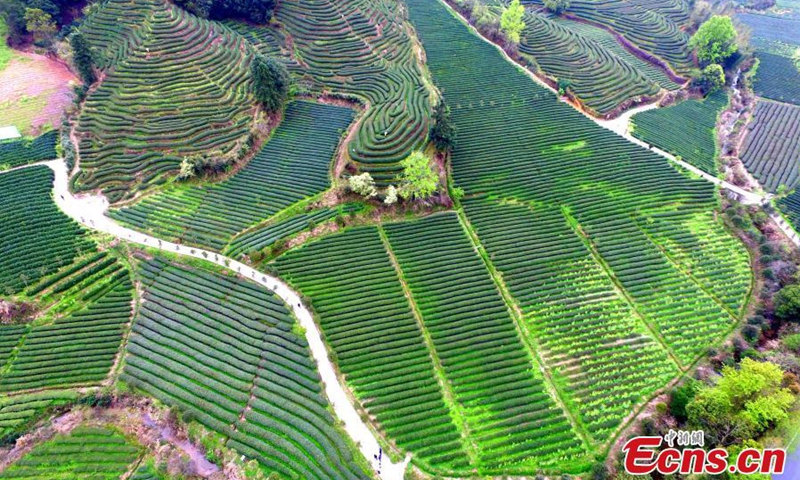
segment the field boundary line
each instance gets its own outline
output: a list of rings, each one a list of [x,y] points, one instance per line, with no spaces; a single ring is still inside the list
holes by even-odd
[[[671,265],[688,278],[694,283],[707,295],[725,311],[735,321],[739,320],[738,316],[713,293],[706,287],[691,273],[685,270],[673,257],[667,250],[667,249],[655,241],[649,233],[639,226],[637,224],[637,227],[654,246],[661,252]]]
[[[477,447],[472,440],[466,416],[447,377],[431,336],[424,322],[423,316],[417,304],[401,266],[393,251],[389,240],[382,225],[377,225],[378,232],[388,256],[397,275],[405,296],[408,301],[413,315],[421,331],[427,349],[433,364],[436,376],[451,415],[456,421],[456,425],[461,434],[465,450],[473,466],[479,467],[480,463]]]

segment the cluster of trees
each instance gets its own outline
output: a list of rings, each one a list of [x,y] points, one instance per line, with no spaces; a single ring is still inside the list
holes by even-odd
[[[43,48],[49,48],[52,44],[62,26],[70,20],[71,14],[70,9],[74,7],[75,3],[69,0],[2,0],[0,4],[0,15],[6,23],[8,28],[8,42],[12,47],[26,42],[28,38],[32,37],[36,45]]]
[[[236,154],[232,153],[225,154],[217,150],[203,154],[197,154],[184,157],[180,165],[180,170],[177,176],[178,180],[186,180],[198,176],[218,175],[229,171],[231,166],[237,159]]]
[[[451,112],[449,106],[442,97],[434,108],[433,117],[433,122],[429,134],[430,140],[438,151],[445,153],[451,152],[454,147],[456,142],[457,130],[451,119]]]
[[[500,22],[501,26],[501,30],[506,37],[511,43],[516,44],[520,43],[520,36],[525,27],[525,23],[523,18],[524,14],[524,7],[520,4],[520,0],[512,0],[509,6],[502,13]]]
[[[94,54],[88,42],[80,31],[75,31],[70,38],[70,45],[72,49],[72,63],[85,84],[90,85],[96,81]]]
[[[383,203],[390,205],[395,203],[401,198],[408,200],[417,199],[421,200],[429,198],[438,190],[439,178],[429,159],[424,153],[418,151],[412,153],[401,162],[403,171],[399,179],[399,186],[390,185],[383,193]],[[360,174],[351,176],[348,180],[348,188],[355,193],[369,199],[379,197],[379,192],[373,178],[367,171]]]
[[[708,93],[724,87],[725,81],[723,65],[738,52],[737,33],[730,16],[722,15],[713,15],[699,27],[696,33],[690,38],[689,47],[696,51],[697,57],[703,67],[701,74],[694,79],[693,84]]]
[[[176,0],[176,3],[192,13],[203,18],[218,19],[235,18],[261,24],[267,23],[271,18],[276,6],[276,0]]]
[[[280,62],[271,57],[267,57],[257,54],[253,59],[251,63],[251,74],[253,81],[255,98],[264,108],[269,113],[273,113],[282,110],[289,96],[291,81],[290,75],[285,66]]]
[[[727,447],[757,440],[769,429],[788,417],[788,413],[795,401],[797,379],[791,374],[785,374],[778,365],[770,362],[761,362],[745,357],[737,368],[729,366],[723,368],[721,377],[715,385],[709,386],[695,380],[688,381],[671,395],[670,411],[678,420],[686,422],[690,429],[703,429],[706,441],[712,445]]]

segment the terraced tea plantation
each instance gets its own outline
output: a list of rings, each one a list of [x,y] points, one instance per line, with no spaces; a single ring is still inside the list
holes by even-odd
[[[78,426],[67,435],[60,434],[48,441],[35,447],[21,459],[17,461],[0,474],[1,479],[15,479],[36,478],[56,480],[70,480],[80,478],[89,478],[99,480],[110,480],[117,479],[128,471],[129,467],[139,457],[140,449],[134,442],[115,430],[100,427]]]
[[[91,244],[84,236],[83,230],[59,211],[49,196],[54,176],[49,168],[39,166],[3,174],[0,179],[0,250],[4,253],[0,259],[0,292],[5,295],[12,295],[35,283],[40,279],[71,263],[80,251],[91,248]]]
[[[253,103],[250,92],[249,64],[253,51],[244,39],[218,24],[197,18],[161,0],[111,0],[88,19],[82,29],[93,44],[109,62],[107,76],[96,90],[89,94],[78,125],[81,172],[75,185],[81,190],[102,189],[112,202],[132,197],[141,189],[164,181],[167,174],[176,172],[184,155],[237,156],[247,139],[252,121]]]
[[[191,244],[221,249],[239,233],[261,222],[298,201],[322,192],[330,186],[330,165],[338,144],[353,118],[352,109],[303,101],[297,101],[288,106],[283,123],[276,130],[268,142],[243,169],[225,181],[210,185],[177,185],[145,199],[134,206],[113,211],[112,217],[136,228],[150,230],[158,236]]]
[[[756,55],[759,60],[759,65],[754,84],[754,90],[759,96],[778,101],[800,105],[800,73],[788,56],[760,52]]]
[[[494,201],[475,197],[465,204],[465,211],[512,294],[522,307],[525,325],[554,374],[567,379],[569,396],[578,407],[583,421],[593,438],[601,442],[637,404],[652,394],[678,372],[678,367],[657,335],[618,290],[580,234],[569,226],[569,216],[557,208]]]
[[[468,31],[439,2],[408,0],[410,19],[422,41],[435,84],[447,92],[460,138],[451,159],[455,184],[465,189],[468,198],[488,196],[499,202],[490,215],[466,201],[466,218],[475,226],[479,240],[524,237],[523,221],[513,234],[492,232],[491,216],[512,215],[536,220],[534,231],[541,231],[543,217],[563,233],[553,237],[560,249],[572,244],[575,254],[598,275],[585,277],[586,286],[573,285],[577,280],[564,271],[563,301],[579,310],[584,289],[606,291],[606,308],[616,313],[609,320],[607,341],[613,344],[623,332],[632,334],[619,344],[641,345],[661,382],[639,376],[633,364],[639,357],[620,348],[616,356],[579,348],[580,337],[569,333],[563,341],[575,339],[576,347],[558,345],[557,330],[547,329],[548,303],[534,302],[541,285],[527,286],[534,267],[526,250],[515,245],[504,254],[487,240],[488,261],[498,272],[500,284],[508,287],[512,302],[536,323],[536,330],[521,318],[520,328],[526,340],[539,345],[544,370],[564,373],[566,382],[549,380],[562,398],[569,398],[580,418],[577,430],[601,445],[630,410],[606,407],[605,411],[592,408],[597,404],[610,405],[609,398],[635,405],[677,371],[691,364],[711,344],[731,330],[740,314],[752,281],[746,250],[712,217],[716,202],[713,185],[684,177],[660,157],[601,128],[552,97],[499,57],[495,50]],[[603,381],[604,370],[630,376],[631,390],[627,391],[612,377]],[[597,372],[595,384],[586,384],[574,364]],[[554,287],[561,277],[554,271],[546,270]],[[604,337],[597,333],[590,341],[603,342]],[[624,299],[614,295],[612,289],[626,293]],[[528,209],[546,216],[531,217]],[[551,322],[566,321],[561,314]],[[509,219],[493,228],[512,224]],[[719,241],[721,248],[708,248]]]
[[[287,478],[320,479],[369,479],[337,428],[327,406],[318,375],[303,337],[295,333],[293,320],[284,304],[262,287],[246,281],[175,264],[159,258],[140,263],[140,273],[145,290],[144,301],[129,341],[127,362],[122,378],[131,385],[191,415],[207,427],[223,435],[228,446]]]
[[[355,228],[308,245],[279,258],[274,266],[310,299],[347,381],[365,408],[376,417],[380,427],[404,450],[412,452],[414,461],[434,471],[464,475],[476,467],[480,473],[530,471],[529,465],[552,465],[561,458],[570,458],[578,468],[582,451],[578,438],[532,368],[529,352],[517,335],[504,303],[453,213],[420,222],[388,225],[385,233],[374,227]],[[450,280],[438,282],[443,271],[437,264],[418,257],[411,245],[441,256],[441,262],[454,261]],[[409,280],[413,304],[404,297],[399,275]],[[355,247],[361,253],[356,261],[344,255]],[[456,280],[465,286],[463,296],[456,296]],[[440,248],[432,249],[421,238],[439,242]],[[454,423],[452,418],[464,418],[465,424]],[[483,310],[480,316],[473,313],[478,308]],[[440,289],[431,288],[435,280]],[[489,410],[480,405],[494,405]]]
[[[446,214],[407,224],[391,224],[386,227],[387,237],[431,337],[436,354],[441,360],[444,372],[451,385],[479,454],[478,460],[487,471],[517,470],[527,471],[556,459],[580,454],[581,447],[573,429],[548,393],[532,357],[533,351],[518,335],[507,307],[455,214]]]
[[[693,376],[710,350],[720,348],[754,308],[754,259],[718,213],[728,202],[708,179],[690,174],[663,156],[602,126],[633,105],[685,87],[697,64],[688,44],[693,4],[683,0],[572,0],[566,12],[556,17],[528,0],[517,65],[440,0],[292,0],[276,2],[273,18],[260,23],[225,17],[233,4],[150,0],[103,0],[88,6],[74,25],[89,42],[98,78],[65,122],[64,137],[76,142],[75,156],[53,131],[33,139],[0,143],[0,450],[22,437],[33,446],[0,471],[0,478],[154,480],[177,468],[207,477],[223,476],[288,480],[398,480],[402,478],[589,478],[643,415],[649,416],[677,379]],[[742,160],[768,190],[796,187],[800,108],[789,104],[795,83],[770,77],[780,70],[763,52],[756,82],[760,97],[742,149]],[[632,135],[717,177],[716,124],[729,99],[721,92],[632,116]],[[267,133],[257,94],[268,90],[251,62],[257,54],[273,57],[291,72],[290,96]],[[392,200],[385,187],[403,180],[400,162],[417,149],[430,158],[439,191],[422,199]],[[458,138],[449,153],[434,152],[432,106],[445,97]],[[177,176],[184,159],[225,160],[217,175]],[[365,200],[348,178],[368,171],[380,190]],[[526,67],[567,88],[573,100],[563,101],[533,78]],[[779,200],[790,219],[800,224],[800,193]],[[62,154],[72,162],[66,178],[58,163],[27,165]],[[496,18],[501,2],[485,1],[474,10]],[[220,471],[201,473],[211,461]]]
[[[264,252],[277,242],[291,237],[305,230],[309,230],[318,225],[338,217],[342,218],[346,215],[354,214],[362,210],[363,205],[357,204],[344,204],[334,208],[322,208],[307,212],[301,213],[270,223],[263,227],[256,228],[236,237],[225,253],[235,257],[245,253],[251,253],[257,251]]]
[[[654,66],[638,59],[623,49],[611,34],[599,28],[570,21],[559,21],[529,12],[525,17],[526,28],[523,32],[519,51],[531,57],[546,75],[569,82],[570,88],[582,103],[598,114],[602,115],[612,111],[623,103],[642,98],[653,97],[661,91],[662,85],[666,88],[677,88],[676,84],[672,82]]]
[[[29,423],[54,406],[71,403],[80,396],[73,388],[96,386],[108,378],[118,354],[122,339],[132,314],[132,286],[127,268],[113,251],[99,251],[95,243],[87,238],[85,231],[59,211],[50,197],[53,175],[49,168],[36,166],[0,175],[0,209],[6,217],[0,219],[0,227],[10,228],[3,236],[4,261],[2,284],[4,300],[35,303],[41,311],[33,311],[14,322],[0,325],[0,437],[5,438],[20,434]]]
[[[689,4],[683,0],[658,0],[654,1],[642,0],[625,1],[619,0],[575,0],[570,2],[568,11],[569,15],[610,30],[619,35],[629,45],[640,50],[651,59],[662,63],[680,76],[686,76],[693,63],[687,45],[689,37],[682,29],[689,23]],[[541,0],[524,0],[525,4],[543,5]]]
[[[710,174],[715,175],[717,171],[716,160],[717,155],[715,130],[718,116],[728,103],[727,95],[723,92],[717,92],[702,100],[689,100],[670,107],[650,110],[634,115],[631,121],[633,135],[637,138],[672,154]]]
[[[350,229],[345,233],[327,237],[281,257],[275,265],[282,277],[286,278],[312,299],[312,306],[317,315],[326,338],[335,353],[338,365],[363,407],[376,417],[380,427],[401,449],[413,452],[415,460],[434,469],[460,472],[468,469],[468,457],[445,401],[445,395],[438,384],[423,334],[407,301],[377,229],[372,227]],[[347,254],[355,248],[360,252],[355,259]]]
[[[395,2],[387,0],[354,0],[343,2],[332,0],[300,0],[284,3],[276,12],[276,17],[291,36],[305,72],[323,91],[332,91],[356,97],[366,104],[367,109],[360,121],[358,130],[349,145],[348,154],[360,170],[369,171],[379,184],[391,184],[400,170],[399,161],[423,145],[428,134],[430,110],[429,89],[402,11]]]
[[[58,140],[58,131],[51,131],[32,139],[21,139],[0,141],[0,168],[12,168],[32,163],[43,160],[51,160],[57,157],[55,148]]]
[[[800,144],[797,140],[800,135],[800,107],[768,101],[758,101],[753,120],[748,126],[749,130],[742,146],[741,158],[749,172],[753,174],[766,189],[775,192],[782,185],[791,190],[798,184],[798,166],[800,162]]]

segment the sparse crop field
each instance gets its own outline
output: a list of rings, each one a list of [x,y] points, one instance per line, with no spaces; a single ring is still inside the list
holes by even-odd
[[[113,0],[104,4],[97,15],[91,16],[82,28],[94,46],[102,51],[109,64],[106,78],[87,99],[77,130],[80,137],[81,175],[76,184],[80,190],[102,189],[112,202],[132,197],[141,189],[165,181],[164,175],[176,172],[183,157],[191,154],[236,155],[247,139],[252,120],[253,104],[250,92],[249,65],[252,49],[244,39],[218,24],[197,18],[161,0]]]
[[[702,100],[689,100],[670,107],[655,109],[636,114],[631,121],[633,135],[643,141],[675,155],[708,173],[716,175],[717,170],[716,159],[717,155],[715,130],[718,115],[728,103],[727,95],[723,92],[717,92]]]
[[[465,203],[465,209],[478,235],[524,312],[526,325],[541,348],[545,362],[557,377],[567,379],[569,393],[593,439],[601,442],[637,404],[654,393],[679,371],[677,366],[646,323],[622,294],[607,273],[593,257],[593,252],[570,226],[567,218],[559,208],[500,202],[476,198]]]
[[[58,138],[58,131],[51,131],[32,139],[19,139],[3,141],[0,142],[0,167],[14,168],[23,165],[32,163],[43,160],[50,160],[56,158],[56,153],[55,149]]]
[[[797,184],[800,170],[800,107],[762,100],[757,104],[753,120],[748,127],[749,131],[742,146],[741,158],[749,172],[753,174],[766,189],[775,192],[782,184],[792,190]]]
[[[79,478],[89,478],[97,480],[111,480],[120,478],[140,455],[140,447],[117,431],[107,428],[78,426],[67,435],[59,434],[53,439],[39,445],[0,474],[1,479],[14,479],[37,478],[52,480],[71,480]]]
[[[133,386],[192,415],[205,425],[226,437],[228,446],[249,457],[257,459],[263,466],[288,478],[319,479],[367,479],[367,475],[354,460],[352,452],[334,423],[304,337],[296,333],[294,321],[285,305],[265,289],[253,283],[155,259],[141,263],[141,276],[145,288],[144,301],[129,341],[127,364],[122,378]]]
[[[754,84],[756,94],[773,100],[800,105],[800,73],[789,57],[763,52],[758,52],[759,65]]]
[[[655,1],[641,0],[628,1],[612,0],[576,0],[570,2],[569,14],[602,27],[610,29],[620,35],[628,42],[670,66],[678,75],[687,75],[692,65],[692,60],[687,47],[688,35],[681,30],[689,21],[689,5],[683,0],[659,0]],[[526,0],[522,3],[542,4],[541,0]]]
[[[161,237],[221,249],[238,233],[264,220],[304,198],[320,193],[330,186],[330,165],[340,139],[353,119],[353,111],[347,108],[296,100],[288,106],[282,125],[277,128],[268,142],[243,169],[227,180],[211,185],[175,185],[132,206],[113,211],[112,216],[134,227],[150,230]]]
[[[667,87],[677,88],[662,72],[660,78],[652,79],[649,75],[656,75],[657,68],[640,60],[628,53],[619,45],[610,33],[598,28],[575,22],[558,21],[538,14],[528,13],[525,17],[526,25],[519,48],[521,52],[533,58],[546,75],[570,82],[570,88],[585,105],[600,114],[608,113],[627,101],[638,98],[654,96],[661,90],[660,80]],[[574,29],[571,24],[580,25]]]
[[[386,0],[353,0],[345,2],[330,0],[300,0],[283,3],[275,15],[291,36],[305,71],[320,88],[356,96],[366,102],[369,108],[364,114],[355,137],[349,146],[348,154],[360,170],[369,171],[380,184],[392,183],[400,170],[399,162],[413,150],[422,147],[428,133],[430,109],[429,90],[402,10],[397,3]]]

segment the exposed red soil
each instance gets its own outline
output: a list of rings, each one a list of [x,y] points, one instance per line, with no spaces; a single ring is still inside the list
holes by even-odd
[[[46,96],[45,106],[33,116],[30,130],[21,133],[33,135],[38,134],[44,125],[58,125],[65,110],[71,103],[73,98],[72,85],[79,83],[77,78],[65,64],[42,55],[28,52],[19,52],[0,73],[0,104],[12,103],[3,109],[5,115],[13,118],[15,108],[13,103],[24,97],[32,98]]]

